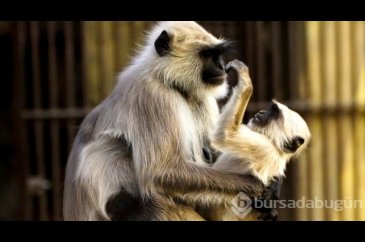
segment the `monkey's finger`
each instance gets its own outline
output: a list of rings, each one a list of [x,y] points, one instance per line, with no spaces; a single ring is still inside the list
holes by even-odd
[[[237,70],[231,66],[227,67],[229,68],[226,68],[227,77],[227,81],[228,81],[230,87],[235,87],[238,83],[239,78],[239,74]]]
[[[231,69],[234,69],[239,72],[248,72],[249,70],[249,69],[246,64],[243,63],[243,62],[236,59],[230,62],[226,65],[226,70],[227,74]]]
[[[241,78],[240,79],[240,74],[241,76],[243,72],[241,71],[244,71],[245,67],[247,68],[244,63],[238,60],[234,60],[234,61],[229,62],[226,66],[225,70],[228,76],[228,82],[231,87],[233,87],[237,86],[238,83]]]

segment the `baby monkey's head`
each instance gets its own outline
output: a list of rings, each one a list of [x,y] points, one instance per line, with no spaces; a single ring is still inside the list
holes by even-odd
[[[247,125],[250,129],[264,135],[270,139],[277,148],[279,152],[282,152],[291,157],[299,154],[307,145],[311,136],[308,126],[302,117],[297,113],[273,99],[268,108],[260,111],[254,115],[254,117],[250,119]]]

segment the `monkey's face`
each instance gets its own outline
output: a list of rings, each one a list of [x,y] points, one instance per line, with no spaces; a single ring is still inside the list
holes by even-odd
[[[279,151],[286,153],[291,156],[299,154],[307,145],[311,137],[309,129],[303,118],[297,113],[290,109],[286,106],[274,100],[273,101],[266,110],[262,110],[255,114],[253,118],[252,117],[247,125],[250,129],[266,136],[272,141]]]
[[[222,84],[226,78],[225,64],[223,60],[223,55],[230,47],[229,42],[223,42],[218,44],[205,46],[199,51],[199,55],[203,63],[202,72],[202,77],[201,75],[202,82],[209,86],[209,85],[214,86]]]
[[[225,80],[226,78],[225,65],[222,56],[231,46],[228,41],[221,40],[216,38],[195,22],[165,22],[160,25],[159,33],[154,42],[155,51],[158,57],[157,61],[158,65],[156,67],[160,76],[168,86],[171,86],[189,94],[193,92],[198,93],[206,93],[203,91],[218,89],[224,86],[226,90]]]

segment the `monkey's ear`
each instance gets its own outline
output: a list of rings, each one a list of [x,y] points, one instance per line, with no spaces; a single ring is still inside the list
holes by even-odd
[[[296,152],[297,149],[303,144],[305,140],[301,137],[300,136],[296,136],[289,141],[290,142],[285,142],[284,145],[284,151],[288,153],[292,153]]]
[[[164,56],[168,54],[170,50],[170,44],[171,38],[168,33],[164,30],[162,32],[156,40],[154,44],[155,46],[156,51],[160,57]]]

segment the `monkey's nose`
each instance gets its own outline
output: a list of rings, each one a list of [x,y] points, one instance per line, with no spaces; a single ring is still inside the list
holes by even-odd
[[[265,111],[263,110],[260,111],[253,116],[259,121],[261,120],[261,119],[264,115]]]

